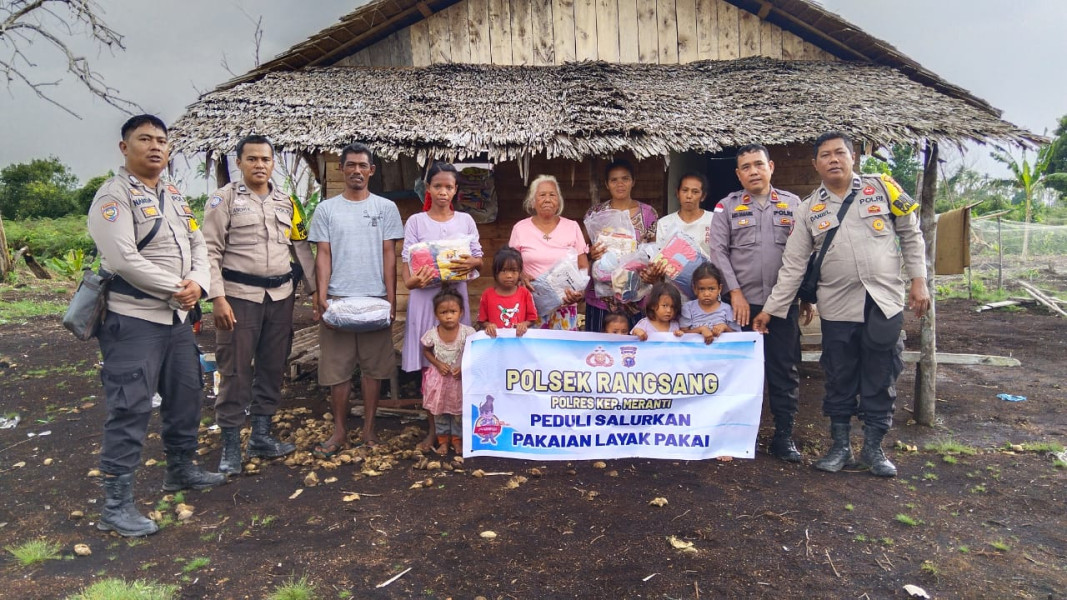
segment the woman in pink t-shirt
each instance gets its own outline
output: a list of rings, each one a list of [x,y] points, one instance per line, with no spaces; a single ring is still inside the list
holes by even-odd
[[[518,250],[523,257],[523,281],[527,284],[551,268],[571,251],[576,252],[579,271],[587,271],[589,266],[588,247],[579,224],[572,220],[561,217],[564,205],[559,184],[555,177],[542,174],[532,181],[523,205],[526,212],[532,216],[515,224],[508,245]],[[539,319],[535,327],[546,329],[577,330],[578,304],[582,299],[584,290],[568,290],[564,297],[564,304],[555,312]]]

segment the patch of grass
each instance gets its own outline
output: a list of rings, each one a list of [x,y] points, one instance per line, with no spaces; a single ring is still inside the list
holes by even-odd
[[[16,321],[22,321],[33,317],[50,316],[60,316],[64,314],[67,308],[67,303],[49,300],[31,299],[8,300],[0,304],[0,325]]]
[[[978,449],[958,442],[950,438],[939,442],[935,442],[925,445],[924,450],[938,453],[944,455],[977,455]]]
[[[883,545],[888,546],[893,546],[895,541],[891,538],[887,537],[884,537],[879,540]]]
[[[197,557],[188,561],[182,568],[183,573],[189,573],[202,568],[210,564],[210,559],[206,557]]]
[[[922,522],[906,514],[900,513],[895,516],[895,520],[898,522],[908,526],[914,527],[918,526]]]
[[[936,467],[935,463],[932,462],[932,461],[928,461],[924,464],[924,468],[929,468],[931,469]]]
[[[970,552],[970,548],[966,545],[962,545],[958,547],[958,551],[961,553],[965,554],[969,554]]]
[[[1064,446],[1060,444],[1052,442],[1038,442],[1034,443],[1028,443],[1022,444],[1025,451],[1039,453],[1058,453],[1063,452]]]
[[[353,593],[351,591],[347,590],[342,590],[338,592],[338,598],[343,600],[344,599],[351,598],[353,597]]]
[[[844,508],[845,510],[850,512],[854,510],[854,505],[850,503],[849,503],[844,506]]]
[[[940,575],[940,569],[932,562],[928,560],[924,560],[920,567],[921,572],[925,574],[930,575],[936,577]]]
[[[158,566],[158,563],[154,562],[145,562],[147,563],[143,563],[139,566],[139,570],[146,571],[154,567]]]
[[[313,600],[316,596],[316,589],[308,580],[306,576],[296,580],[292,578],[277,588],[267,597],[267,600]]]
[[[958,460],[958,459],[951,455],[943,455],[942,459],[944,463],[952,465],[957,464]]]
[[[11,553],[20,566],[26,567],[43,562],[47,560],[56,560],[60,558],[60,551],[62,547],[59,543],[42,538],[28,541],[21,544],[5,546],[5,550]]]
[[[178,593],[178,587],[161,583],[139,580],[128,582],[122,579],[112,578],[94,583],[75,595],[69,596],[66,600],[171,600]]]
[[[259,517],[258,515],[253,515],[251,518],[251,527],[268,527],[278,518],[272,515],[267,515],[263,517]]]
[[[910,502],[905,504],[906,505],[904,506],[910,510],[915,510],[917,505],[914,503]]]
[[[998,551],[1007,553],[1011,551],[1011,546],[1002,540],[996,540],[989,543],[994,549]]]
[[[1056,459],[1053,463],[1053,467],[1059,469],[1063,469],[1067,468],[1067,461]]]
[[[935,481],[939,479],[938,475],[936,473],[928,472],[923,474],[923,479],[929,481]]]
[[[180,492],[175,493],[172,501],[176,504],[185,503],[185,497],[183,491],[178,491]]]
[[[867,537],[863,534],[857,534],[854,539],[854,541],[861,542],[861,543],[869,541]]]
[[[971,493],[986,493],[987,490],[984,484],[977,484],[970,489]]]

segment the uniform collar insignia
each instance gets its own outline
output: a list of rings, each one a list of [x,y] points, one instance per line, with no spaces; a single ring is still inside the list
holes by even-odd
[[[248,193],[248,188],[242,183],[237,185],[237,190],[238,192],[243,194]]]
[[[862,182],[859,176],[854,174],[852,180],[852,189],[860,189],[862,186]]]
[[[819,192],[819,197],[822,199],[826,199],[829,197],[829,193],[827,189],[824,187],[820,187]]]
[[[770,196],[773,201],[777,202],[778,200],[778,195],[776,191],[772,188],[771,191]]]
[[[742,197],[741,201],[743,204],[747,204],[751,202],[751,198],[749,194],[744,194]]]
[[[133,175],[131,174],[128,176],[130,183],[134,185],[143,186],[142,182]]]

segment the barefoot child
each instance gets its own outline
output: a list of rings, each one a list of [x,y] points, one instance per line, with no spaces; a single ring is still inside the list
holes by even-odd
[[[682,335],[677,318],[682,304],[680,293],[672,283],[664,281],[655,284],[652,288],[645,308],[646,316],[639,321],[630,332],[643,341],[647,340],[648,333],[661,332],[670,332],[678,336]]]
[[[431,366],[424,357],[420,341],[424,333],[436,326],[432,301],[443,285],[434,279],[428,267],[412,269],[412,246],[418,243],[455,239],[469,236],[471,253],[453,261],[451,269],[455,274],[468,273],[470,277],[477,277],[477,269],[481,268],[483,252],[479,240],[477,226],[469,214],[453,210],[453,202],[458,192],[458,173],[454,165],[435,161],[425,176],[426,200],[422,212],[411,215],[404,227],[403,263],[403,283],[410,292],[402,355],[402,369],[408,372],[424,371]],[[467,281],[455,281],[450,284],[461,299],[462,323],[470,326]],[[433,445],[436,436],[432,414],[428,420],[427,437],[418,443],[417,448],[426,453]]]
[[[526,287],[518,285],[523,268],[523,261],[520,252],[506,245],[495,254],[492,266],[495,285],[483,293],[479,305],[478,322],[480,327],[488,335],[495,338],[497,329],[516,329],[516,336],[521,337],[538,318],[532,294]]]
[[[445,287],[433,297],[433,310],[439,324],[425,332],[420,341],[423,351],[423,355],[430,364],[423,372],[423,407],[434,416],[437,445],[435,451],[441,455],[447,454],[450,447],[457,454],[462,454],[462,386],[460,378],[462,354],[466,338],[476,330],[461,323],[463,312],[463,298],[455,290]]]
[[[741,331],[740,326],[735,322],[732,307],[720,301],[725,279],[721,271],[711,263],[704,263],[697,268],[693,276],[693,293],[696,299],[685,303],[681,311],[680,326],[684,333],[700,333],[708,344],[724,331]]]
[[[629,324],[627,316],[621,313],[611,312],[605,315],[603,319],[603,333],[629,335]]]

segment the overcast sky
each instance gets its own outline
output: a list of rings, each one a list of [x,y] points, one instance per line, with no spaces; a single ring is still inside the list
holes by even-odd
[[[1067,0],[822,0],[823,5],[893,46],[947,80],[965,88],[1004,111],[1005,119],[1038,133],[1053,129],[1059,117],[1067,113],[1067,66]],[[107,23],[125,37],[126,52],[102,53],[82,41],[78,46],[110,84],[145,109],[172,123],[201,94],[232,77],[221,64],[224,57],[233,73],[243,73],[254,66],[254,20],[262,16],[263,38],[259,54],[263,62],[338,20],[362,0],[183,0],[179,2],[164,0],[98,0]],[[11,84],[6,94],[0,92],[0,166],[53,154],[71,166],[82,181],[120,165],[117,130],[126,116],[87,93],[64,71],[61,57],[40,47],[29,50],[38,67],[33,76],[40,81],[64,80],[51,92],[83,117],[79,120],[37,98],[22,85]],[[994,169],[985,150],[974,150],[968,158],[982,169]]]

